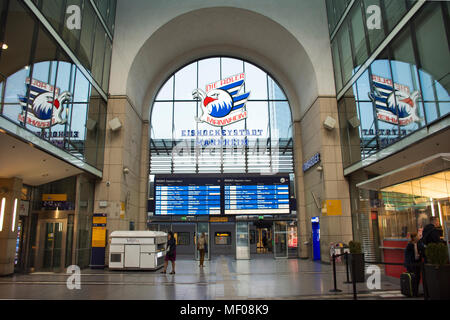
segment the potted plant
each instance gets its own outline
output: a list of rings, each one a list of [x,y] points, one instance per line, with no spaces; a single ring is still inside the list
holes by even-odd
[[[348,257],[348,259],[350,270],[350,274],[352,278],[353,277],[353,273],[355,276],[355,281],[358,282],[365,282],[365,272],[364,255],[361,248],[361,243],[354,241],[350,241],[349,244],[350,253]],[[353,264],[355,267],[354,273],[353,272]]]
[[[447,246],[443,243],[431,243],[427,245],[425,252],[427,262],[424,267],[424,279],[428,294],[429,299],[434,300],[450,300],[450,266]]]

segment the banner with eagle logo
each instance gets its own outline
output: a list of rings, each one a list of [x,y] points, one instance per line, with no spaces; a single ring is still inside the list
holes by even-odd
[[[241,73],[207,85],[206,88],[206,92],[200,89],[193,90],[193,99],[200,101],[203,114],[198,118],[196,118],[196,122],[205,122],[214,126],[225,126],[243,120],[247,118],[246,104],[251,92],[240,94],[245,82],[245,73]]]
[[[27,93],[29,91],[28,97],[24,96],[19,96],[19,100],[23,110],[17,119],[24,124],[26,111],[28,111],[26,120],[27,124],[40,129],[45,129],[58,124],[64,124],[68,121],[62,117],[64,109],[63,104],[71,99],[71,93],[66,91],[60,94],[60,90],[44,82],[34,79],[26,78]]]

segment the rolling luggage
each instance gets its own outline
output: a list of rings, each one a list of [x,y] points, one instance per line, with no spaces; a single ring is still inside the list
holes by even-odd
[[[401,284],[401,293],[406,296],[409,297],[413,297],[415,292],[416,292],[415,287],[415,282],[416,284],[415,278],[415,274],[413,273],[406,273],[408,272],[401,274],[400,280]]]

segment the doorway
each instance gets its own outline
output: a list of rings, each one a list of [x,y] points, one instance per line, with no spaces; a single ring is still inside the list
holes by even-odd
[[[251,234],[251,241],[250,241],[253,246],[251,253],[259,255],[273,255],[273,222],[265,221],[256,221],[250,230],[254,232],[254,235]]]
[[[63,219],[41,219],[38,221],[37,236],[37,246],[38,250],[36,252],[37,255],[36,260],[36,271],[55,272],[61,272],[65,267],[67,231],[67,218]]]

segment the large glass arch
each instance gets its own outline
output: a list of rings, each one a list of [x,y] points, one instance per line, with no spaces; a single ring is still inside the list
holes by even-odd
[[[150,122],[150,174],[203,173],[293,173],[293,159],[292,116],[288,99],[275,79],[265,71],[250,62],[230,57],[211,57],[191,62],[171,75],[160,89],[151,109]],[[223,112],[210,100],[229,101],[233,105]],[[212,108],[217,108],[215,113]]]

